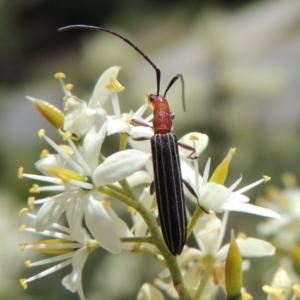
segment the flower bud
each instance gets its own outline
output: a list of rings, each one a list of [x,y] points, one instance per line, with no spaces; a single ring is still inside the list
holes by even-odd
[[[227,256],[225,264],[225,280],[227,296],[227,300],[236,300],[241,299],[241,291],[243,283],[242,272],[242,260],[240,252],[237,244],[235,240],[233,229],[231,232],[231,238]]]

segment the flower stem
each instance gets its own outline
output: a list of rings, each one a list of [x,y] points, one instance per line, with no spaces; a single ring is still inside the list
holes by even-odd
[[[203,260],[205,267],[204,273],[201,279],[200,283],[194,296],[193,300],[197,300],[201,299],[201,296],[207,283],[208,279],[209,279],[212,272],[213,267],[215,262],[215,258],[212,256],[209,255],[205,257],[204,256]]]
[[[203,214],[203,210],[201,209],[199,205],[197,205],[196,209],[187,227],[187,235],[188,237],[191,233],[198,220],[202,215]]]
[[[130,198],[126,195],[115,190],[110,187],[106,186],[99,186],[98,191],[108,195],[123,202],[124,203],[132,207],[141,215],[148,226],[153,242],[158,249],[165,260],[167,266],[170,272],[173,282],[174,287],[179,295],[179,299],[184,300],[192,300],[192,299],[183,280],[183,278],[176,257],[171,254],[166,245],[161,234],[160,230],[158,226],[155,218],[152,213],[147,210],[145,206],[136,199],[136,197]]]

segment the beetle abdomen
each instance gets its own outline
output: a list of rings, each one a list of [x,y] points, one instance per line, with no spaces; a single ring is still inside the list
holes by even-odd
[[[175,135],[171,133],[154,135],[151,139],[151,144],[153,160],[154,177],[157,201],[160,222],[164,239],[170,251],[174,255],[178,255],[181,253],[186,241],[186,224],[187,226],[186,216],[184,196],[181,175],[180,163],[178,150],[177,139]]]

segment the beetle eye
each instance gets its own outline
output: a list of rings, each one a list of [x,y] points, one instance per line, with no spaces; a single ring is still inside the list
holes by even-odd
[[[156,99],[156,95],[152,94],[150,94],[149,97],[149,99],[151,102],[155,100]]]

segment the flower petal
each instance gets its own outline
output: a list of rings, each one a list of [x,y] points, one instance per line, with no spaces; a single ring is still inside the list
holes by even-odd
[[[100,246],[113,253],[116,254],[121,252],[121,243],[113,224],[109,216],[103,206],[99,201],[95,200],[92,194],[85,199],[85,220],[88,228],[93,236],[97,241],[100,245]]]
[[[237,238],[236,241],[238,245],[242,257],[257,257],[274,255],[275,251],[275,247],[273,245],[266,241],[254,238]],[[225,244],[218,252],[218,259],[222,261],[226,258],[229,246],[229,244]]]
[[[94,125],[92,129],[87,133],[84,139],[82,151],[82,156],[83,154],[85,161],[89,163],[88,164],[91,169],[91,170],[95,170],[98,165],[98,159],[101,148],[104,140],[106,136],[107,123],[105,120],[98,129],[99,123],[98,126]],[[97,118],[102,119],[106,120],[106,115],[103,109],[97,108]]]
[[[107,116],[108,125],[107,126],[107,136],[120,132],[129,134],[130,132],[130,125],[127,123],[121,120],[120,120],[113,116]]]
[[[49,200],[42,205],[37,214],[35,226],[36,231],[40,232],[45,230],[54,223],[56,222],[61,215],[67,208],[72,200],[73,199],[69,198],[69,193],[65,193],[52,197],[52,200]]]
[[[65,117],[63,126],[64,130],[74,133],[79,137],[85,135],[88,131],[95,118],[96,110],[88,108],[86,102],[80,99],[75,96],[69,96],[64,98],[64,113]]]
[[[82,288],[81,277],[82,279],[82,270],[88,256],[88,251],[86,247],[83,247],[75,252],[74,257],[73,255],[72,261],[73,271],[68,275],[63,278],[62,283],[66,289],[71,290],[69,291],[75,292]],[[85,299],[81,298],[81,300]]]
[[[224,203],[223,203],[220,208],[221,210],[232,211],[237,211],[242,212],[249,213],[262,216],[274,218],[281,219],[280,215],[277,213],[269,209],[253,205],[248,203],[233,201],[229,201]]]
[[[219,211],[220,208],[229,197],[231,193],[230,193],[229,189],[222,185],[213,182],[209,182],[201,187],[200,192],[200,204],[204,207],[209,210]]]
[[[110,184],[121,180],[131,175],[142,168],[150,159],[150,154],[137,150],[132,149],[118,152],[108,157],[102,164],[98,166],[94,173],[92,177],[94,184],[98,187],[102,185]]]
[[[203,150],[207,147],[209,140],[208,136],[205,134],[200,133],[196,132],[192,132],[185,135],[179,139],[179,142],[190,146],[195,148],[195,155],[198,156],[203,152]],[[191,153],[191,151],[183,148],[184,147],[179,147],[180,151],[181,152],[186,156],[190,155]]]
[[[138,294],[137,299],[138,300],[150,300],[154,299],[159,300],[164,300],[164,297],[162,293],[157,288],[152,285],[148,283],[144,283],[146,284],[143,284]]]
[[[110,77],[112,76],[117,77],[120,67],[118,66],[114,66],[109,68],[100,76],[100,77],[97,82],[92,95],[89,101],[88,106],[90,108],[91,108],[95,109],[98,102],[103,106],[106,102],[111,94],[111,93],[106,87],[106,85],[110,84]]]
[[[117,232],[118,236],[123,237],[133,237],[133,235],[131,231],[129,229],[126,223],[120,218],[118,216],[113,209],[109,206],[104,206],[104,207],[110,218]],[[123,243],[122,246],[122,248],[127,250],[131,250],[134,244],[132,243]]]

